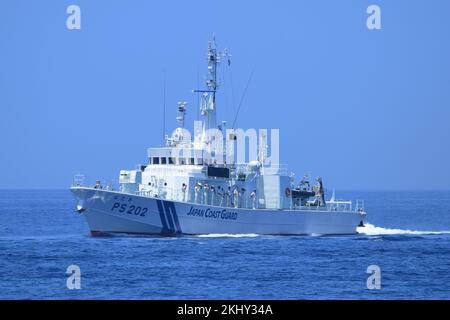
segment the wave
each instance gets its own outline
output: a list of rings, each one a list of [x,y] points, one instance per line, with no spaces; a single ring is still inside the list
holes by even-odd
[[[423,231],[403,229],[395,229],[379,227],[373,225],[369,223],[365,223],[365,227],[358,227],[357,230],[358,233],[372,236],[373,235],[433,235],[446,234],[450,234],[450,231]]]
[[[197,235],[197,237],[205,238],[209,238],[226,237],[238,238],[247,237],[257,237],[260,235],[251,233],[249,234],[230,234],[224,233],[226,234],[221,234],[217,233],[219,234],[209,234]]]

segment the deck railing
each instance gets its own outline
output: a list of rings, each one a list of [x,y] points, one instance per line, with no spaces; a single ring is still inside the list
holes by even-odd
[[[97,183],[91,183],[87,182],[86,176],[82,174],[75,174],[73,178],[71,187],[79,187],[96,188],[103,189],[111,191],[115,191],[118,189],[114,186],[116,186],[117,181],[112,180],[105,184],[101,183],[102,180],[95,180],[100,182],[99,186]]]
[[[235,206],[236,198],[234,195],[226,195],[220,194],[210,191],[206,194],[202,191],[197,193],[193,190],[188,190],[184,191],[168,187],[161,187],[156,190],[152,190],[130,191],[122,188],[116,189],[111,182],[105,186],[101,185],[100,189],[115,191],[147,197],[157,197],[165,200],[169,200],[196,204],[218,206],[230,208],[257,209],[265,209],[255,203],[249,194],[241,194],[237,199],[238,207]],[[336,203],[330,202],[326,203],[325,206],[310,205],[296,206],[291,203],[290,207],[279,209],[280,210],[295,210],[318,211],[325,211],[364,212],[364,200],[356,200],[355,205],[350,201],[341,201]],[[74,175],[72,187],[87,187],[96,188],[96,185],[87,185],[85,176],[81,174]]]

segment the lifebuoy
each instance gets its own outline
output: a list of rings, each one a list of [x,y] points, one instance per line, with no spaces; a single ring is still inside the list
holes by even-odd
[[[285,193],[287,197],[290,197],[291,194],[291,190],[288,186],[285,190]]]

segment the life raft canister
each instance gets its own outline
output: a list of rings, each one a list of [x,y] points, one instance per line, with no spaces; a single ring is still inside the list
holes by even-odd
[[[291,190],[288,186],[285,190],[285,195],[288,197],[290,197],[291,193]]]

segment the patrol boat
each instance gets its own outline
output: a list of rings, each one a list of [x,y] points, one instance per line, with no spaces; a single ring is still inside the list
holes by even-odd
[[[111,185],[103,186],[99,180],[92,186],[85,185],[82,176],[75,177],[71,190],[77,200],[77,211],[85,216],[92,236],[118,233],[165,236],[211,234],[315,235],[341,235],[357,233],[357,227],[363,224],[365,213],[362,201],[338,201],[334,195],[326,201],[322,179],[318,177],[314,186],[306,175],[299,182],[295,182],[295,176],[268,154],[267,130],[261,130],[256,148],[256,158],[238,162],[238,152],[234,153],[235,147],[246,140],[246,136],[239,135],[239,130],[226,129],[226,121],[218,124],[216,118],[217,107],[216,102],[218,64],[230,57],[226,51],[218,52],[214,39],[209,43],[207,55],[208,69],[205,90],[193,90],[200,95],[200,110],[202,121],[196,122],[193,138],[184,127],[187,104],[181,101],[177,107],[177,120],[179,125],[170,136],[165,134],[165,146],[147,149],[148,163],[133,170],[120,170],[118,189]],[[273,145],[277,139],[271,139]]]

